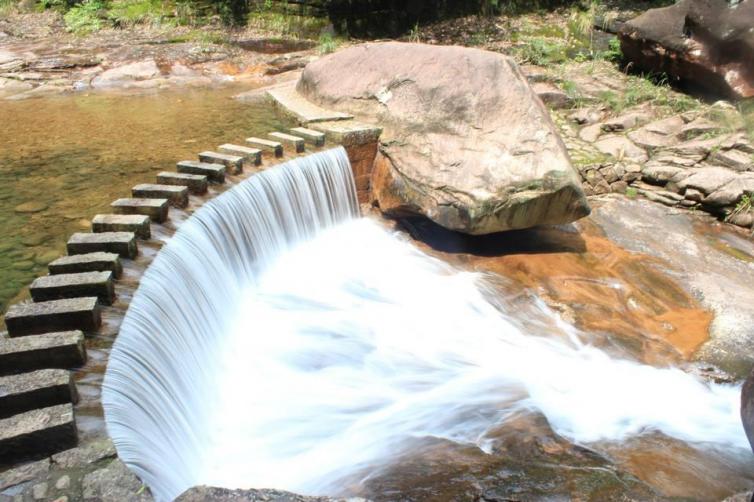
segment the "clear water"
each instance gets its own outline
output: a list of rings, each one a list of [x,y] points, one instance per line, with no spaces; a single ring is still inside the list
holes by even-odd
[[[195,158],[198,152],[228,142],[238,142],[251,135],[264,134],[289,124],[275,113],[270,104],[240,102],[231,97],[245,88],[226,87],[213,89],[168,91],[147,95],[92,94],[15,102],[0,100],[0,260],[0,313],[4,312],[9,302],[20,294],[33,278],[46,272],[46,263],[65,253],[65,242],[72,232],[90,229],[90,220],[97,212],[107,212],[110,201],[130,194],[130,187],[138,183],[153,182],[155,174],[162,170],[174,170],[176,161]]]

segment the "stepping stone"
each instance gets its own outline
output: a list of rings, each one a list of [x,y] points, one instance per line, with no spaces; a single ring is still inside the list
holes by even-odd
[[[113,232],[134,232],[138,238],[149,239],[151,235],[150,224],[150,218],[145,215],[97,214],[92,221],[92,233]]]
[[[295,149],[296,153],[300,153],[304,152],[305,146],[305,142],[303,138],[279,132],[273,132],[268,134],[269,137],[283,144],[291,146]]]
[[[103,232],[101,233],[76,233],[71,236],[67,243],[67,250],[69,255],[73,255],[97,252],[117,253],[122,257],[134,259],[138,251],[134,232]]]
[[[254,147],[259,149],[263,151],[271,152],[277,157],[281,157],[283,154],[283,146],[280,142],[267,140],[255,137],[251,137],[244,140],[248,143]]]
[[[63,404],[18,414],[8,418],[0,420],[0,464],[6,464],[17,463],[23,460],[39,459],[74,447],[78,444],[78,434],[75,422],[72,404]]]
[[[204,175],[211,181],[221,183],[225,182],[225,174],[226,170],[223,165],[214,164],[195,161],[182,161],[177,163],[177,171],[181,173],[199,175]]]
[[[24,336],[16,338],[6,338],[0,339],[0,375],[14,374],[38,369],[53,368],[68,369],[82,366],[86,361],[86,352],[84,334],[80,331],[65,331],[40,334],[33,336]]]
[[[122,265],[118,254],[114,253],[100,252],[94,252],[92,253],[80,254],[61,257],[55,260],[48,265],[49,273],[53,275],[97,271],[111,271],[116,279],[122,275]]]
[[[133,197],[159,199],[167,199],[171,205],[182,208],[188,206],[188,188],[174,185],[148,184],[140,184],[132,187],[132,193]]]
[[[187,187],[190,192],[196,194],[202,194],[206,193],[208,185],[207,176],[203,175],[179,173],[167,172],[162,172],[157,175],[157,182],[166,185],[183,186]]]
[[[7,418],[14,415],[36,409],[62,404],[78,402],[78,396],[75,385],[72,372],[62,369],[44,369],[0,378],[0,419]]]
[[[301,127],[297,127],[290,130],[295,135],[302,138],[307,142],[315,146],[320,147],[325,144],[325,134],[321,132]]]
[[[96,271],[94,272],[87,272],[67,274],[50,275],[36,278],[30,286],[30,293],[35,302],[90,296],[96,296],[102,304],[109,305],[113,303],[115,295],[111,271]]]
[[[97,331],[101,324],[101,316],[100,307],[96,297],[84,297],[33,303],[23,303],[11,305],[6,314],[5,321],[7,330],[10,337],[32,335],[59,331],[78,330],[89,332]]]
[[[203,162],[213,164],[220,164],[226,166],[226,172],[233,174],[237,174],[243,172],[243,156],[207,151],[205,151],[198,154],[200,162]]]
[[[121,214],[126,214],[131,215],[136,214],[149,216],[155,222],[161,223],[167,220],[168,216],[169,201],[165,199],[137,198],[121,198],[111,203],[111,206],[116,213]]]
[[[218,151],[224,153],[242,157],[250,163],[254,165],[260,165],[262,161],[261,156],[261,150],[244,146],[231,144],[223,144],[218,147]]]

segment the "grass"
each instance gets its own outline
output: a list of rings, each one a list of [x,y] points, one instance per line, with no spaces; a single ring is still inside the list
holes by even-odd
[[[175,25],[176,21],[172,16],[174,11],[168,3],[157,0],[121,0],[111,4],[108,14],[109,20],[117,27],[121,27],[132,26],[140,24],[146,24],[159,26],[164,24]]]
[[[754,197],[749,194],[744,194],[739,202],[737,203],[735,208],[726,216],[725,221],[729,221],[737,215],[743,213],[751,211],[754,206]]]
[[[325,18],[318,18],[278,13],[262,9],[258,9],[249,13],[248,17],[247,26],[260,31],[273,33],[279,36],[306,39],[317,39],[330,22]]]
[[[80,35],[85,35],[98,30],[103,27],[103,22],[105,18],[106,8],[105,3],[100,0],[84,0],[83,2],[71,8],[64,16],[65,25],[68,31]]]
[[[327,32],[323,32],[319,37],[318,52],[323,55],[331,53],[335,51],[339,45],[339,41],[334,38],[331,33]]]
[[[638,196],[638,192],[636,188],[634,187],[629,186],[626,190],[625,195],[629,198],[635,198]]]

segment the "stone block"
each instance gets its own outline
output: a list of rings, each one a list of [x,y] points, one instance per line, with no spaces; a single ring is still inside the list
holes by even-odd
[[[228,144],[223,144],[218,147],[218,151],[222,153],[243,157],[248,163],[255,165],[260,165],[262,160],[261,157],[261,150],[240,145]]]
[[[296,153],[300,153],[304,152],[305,148],[305,142],[304,138],[280,132],[273,132],[268,134],[271,139],[285,145],[292,147]]]
[[[199,175],[204,175],[211,181],[219,183],[223,183],[225,180],[225,166],[221,165],[195,161],[182,161],[177,163],[177,170],[179,173]]]
[[[135,234],[132,232],[103,232],[101,233],[76,233],[71,236],[67,244],[67,250],[70,255],[82,254],[99,252],[116,253],[123,257],[134,259],[138,251]]]
[[[324,146],[325,142],[325,135],[324,133],[307,128],[301,127],[297,127],[290,130],[293,134],[302,138],[308,143],[318,147]]]
[[[154,221],[160,223],[166,221],[168,217],[169,201],[165,199],[139,198],[121,198],[111,203],[111,206],[116,213],[130,215],[136,214],[149,216]]]
[[[138,238],[149,239],[151,235],[150,224],[150,219],[147,215],[103,214],[97,214],[92,221],[92,232],[96,233],[109,232],[134,232]]]
[[[78,434],[75,422],[73,407],[71,404],[62,404],[19,414],[0,420],[0,464],[7,464],[19,462],[25,460],[38,459],[76,446],[78,442]]]
[[[162,172],[157,175],[157,182],[161,184],[168,185],[183,186],[187,187],[190,192],[196,194],[202,194],[206,193],[208,186],[208,180],[206,175],[166,172]]]
[[[87,332],[97,331],[101,324],[101,315],[99,303],[96,297],[85,297],[33,303],[22,303],[11,305],[6,314],[5,319],[6,327],[10,337],[30,335],[69,330],[81,330]]]
[[[132,187],[132,195],[136,198],[167,199],[172,206],[183,208],[188,205],[188,188],[183,186],[174,185],[148,184],[140,184]]]
[[[199,153],[198,157],[200,162],[222,165],[226,167],[226,172],[233,174],[237,174],[243,172],[243,157],[237,155],[222,153],[207,151]]]
[[[0,339],[0,375],[6,375],[47,368],[55,368],[66,369],[82,366],[86,361],[86,351],[83,331],[66,331],[64,332],[54,332],[30,336]]]
[[[320,122],[308,125],[313,129],[325,133],[328,142],[341,145],[346,147],[369,144],[377,142],[382,132],[382,128],[350,120],[348,121]]]
[[[245,141],[254,147],[264,151],[273,153],[277,157],[282,157],[283,153],[283,146],[280,142],[267,140],[255,137],[248,137]]]
[[[96,296],[102,304],[111,305],[115,298],[114,288],[111,271],[96,271],[76,273],[51,275],[39,277],[33,281],[30,287],[30,293],[35,302],[41,302],[69,298]]]
[[[78,402],[78,398],[72,372],[62,369],[43,369],[30,372],[0,377],[0,419],[7,418],[14,415],[32,410],[62,404]]]
[[[114,253],[100,252],[89,253],[60,257],[49,264],[48,267],[50,274],[62,274],[86,272],[97,271],[111,271],[116,279],[122,275],[122,265],[118,254]]]

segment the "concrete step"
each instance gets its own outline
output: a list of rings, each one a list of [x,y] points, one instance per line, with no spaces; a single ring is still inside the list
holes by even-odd
[[[154,221],[160,223],[166,221],[168,217],[169,203],[168,199],[136,198],[120,198],[111,203],[111,206],[117,214],[124,214],[131,215],[135,214],[148,216]]]
[[[44,369],[32,372],[0,377],[0,419],[7,418],[14,415],[36,409],[62,404],[79,402],[72,372],[62,369]]]
[[[162,172],[157,175],[157,182],[161,184],[187,187],[190,192],[194,194],[203,194],[207,192],[208,184],[208,180],[206,175],[166,172]]]
[[[99,271],[111,271],[116,279],[122,275],[122,266],[119,255],[115,253],[99,252],[88,253],[61,257],[55,260],[48,265],[49,273],[53,275],[84,272]]]
[[[264,151],[273,153],[277,157],[282,157],[283,153],[283,146],[280,142],[267,140],[255,137],[248,137],[245,141],[254,147]]]
[[[223,183],[225,180],[225,176],[226,170],[224,165],[214,164],[188,160],[190,161],[182,161],[177,163],[177,171],[181,173],[199,175],[204,175],[211,181],[219,183]]]
[[[136,198],[167,199],[172,206],[183,208],[188,205],[188,188],[175,185],[147,184],[140,184],[132,187],[132,195]]]
[[[100,233],[76,233],[71,236],[67,243],[67,250],[69,255],[74,255],[97,252],[117,253],[122,257],[133,259],[137,254],[138,250],[136,240],[136,235],[132,232],[104,232]]]
[[[78,443],[78,433],[75,422],[73,406],[69,404],[63,404],[35,410],[19,414],[0,420],[0,464],[16,463],[25,460],[34,460],[46,457],[55,453],[75,447]]]
[[[10,337],[40,334],[59,331],[78,330],[86,332],[94,332],[101,326],[101,312],[97,297],[83,297],[32,303],[22,303],[11,305],[6,314],[5,319],[6,327]]]
[[[25,336],[14,338],[0,338],[0,375],[6,375],[47,368],[71,369],[81,366],[86,362],[86,352],[84,334],[80,331],[66,331],[40,334],[33,336]]]
[[[315,130],[309,129],[302,127],[290,128],[290,132],[299,137],[303,138],[306,142],[318,147],[324,146],[325,142],[325,134],[321,132]]]
[[[209,151],[205,151],[198,154],[199,162],[224,165],[226,168],[226,172],[233,174],[238,174],[243,172],[243,162],[244,158],[241,156],[230,154],[213,152]]]
[[[230,144],[223,144],[218,147],[218,151],[222,153],[243,157],[248,163],[255,165],[260,165],[262,161],[261,156],[261,150],[245,146]]]
[[[103,214],[97,214],[92,221],[92,233],[113,232],[133,232],[138,237],[142,239],[149,239],[151,235],[149,216],[143,215]]]
[[[96,296],[102,304],[111,305],[115,298],[112,271],[96,271],[77,273],[42,276],[35,279],[30,286],[30,293],[35,302],[91,296]]]
[[[294,149],[296,153],[300,153],[304,152],[305,148],[305,142],[304,138],[284,133],[278,132],[272,132],[267,135],[274,140],[286,145],[290,146]]]

